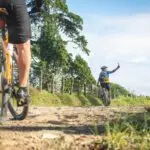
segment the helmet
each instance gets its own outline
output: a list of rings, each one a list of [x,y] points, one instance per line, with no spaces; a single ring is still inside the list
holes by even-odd
[[[6,9],[4,8],[0,8],[0,29],[3,29],[4,28],[6,23],[6,19],[8,15],[8,13]]]
[[[109,67],[106,66],[102,66],[101,69],[105,69]]]

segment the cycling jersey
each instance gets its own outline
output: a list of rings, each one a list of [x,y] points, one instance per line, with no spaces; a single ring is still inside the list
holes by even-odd
[[[102,83],[109,83],[109,76],[110,72],[108,71],[102,71],[100,74],[99,81]]]
[[[109,79],[109,74],[113,73],[119,69],[120,67],[118,65],[118,67],[111,71],[108,71],[104,70],[100,72],[102,73],[100,73],[98,81],[101,83],[109,83],[110,82]]]

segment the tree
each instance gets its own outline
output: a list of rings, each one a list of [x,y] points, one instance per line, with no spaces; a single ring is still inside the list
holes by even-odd
[[[124,96],[128,96],[132,95],[130,92],[123,87],[115,83],[111,83],[111,93],[113,94],[111,94],[113,98],[115,98],[121,95]]]
[[[41,16],[33,16],[32,18],[32,22],[35,26],[33,27],[37,26],[40,28],[39,31],[46,24],[44,23],[52,24],[56,23],[55,24],[58,32],[61,33],[65,34],[68,39],[67,41],[65,37],[65,40],[61,37],[64,41],[66,40],[66,42],[72,42],[78,46],[82,51],[89,55],[89,50],[87,47],[87,41],[85,38],[85,36],[81,35],[81,31],[83,30],[83,21],[81,17],[69,11],[68,7],[65,0],[45,0],[44,3],[44,10],[41,14]],[[32,0],[28,0],[28,6],[31,7],[34,5],[34,1]]]
[[[81,90],[80,89],[80,85],[81,87],[84,86],[84,93],[86,96],[86,87],[88,84],[92,84],[96,83],[96,82],[93,76],[92,75],[90,67],[89,67],[87,62],[79,55],[77,55],[74,61],[74,68],[76,76],[76,80],[78,80],[78,90],[79,94]]]
[[[61,72],[65,73],[64,70],[68,67],[69,71],[66,75],[72,74],[71,72],[70,74],[70,68],[73,71],[70,66],[72,65],[71,60],[70,62],[72,56],[67,52],[66,46],[68,42],[72,42],[78,46],[81,50],[87,54],[89,54],[89,50],[87,48],[87,42],[84,36],[80,34],[83,28],[82,29],[83,23],[83,21],[81,17],[69,11],[66,1],[60,0],[45,0],[44,3],[44,10],[39,17],[32,16],[32,25],[33,35],[34,35],[32,39],[33,51],[33,57],[35,57],[38,62],[38,64],[35,60],[33,66],[33,71],[35,68],[34,75],[33,74],[32,77],[36,76],[40,77],[40,75],[44,77],[43,82],[43,87],[46,88],[48,87],[49,83],[53,84],[53,79],[55,75],[59,72]],[[28,0],[29,5],[27,6],[31,7],[35,4],[33,0]],[[72,81],[72,85],[73,83],[73,75],[71,75]]]

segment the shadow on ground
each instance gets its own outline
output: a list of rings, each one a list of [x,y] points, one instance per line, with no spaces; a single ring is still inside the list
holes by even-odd
[[[35,132],[44,130],[48,130],[52,131],[56,130],[57,131],[61,131],[67,134],[83,134],[87,135],[100,134],[98,135],[104,134],[106,130],[105,126],[107,125],[105,124],[87,125],[70,125],[65,122],[62,122],[50,120],[51,121],[47,121],[45,125],[38,126],[32,125],[28,125],[20,126],[22,125],[17,126],[13,125],[12,126],[4,125],[0,126],[0,131],[9,131],[26,132]],[[150,113],[148,112],[145,112],[141,113],[127,113],[122,116],[121,116],[115,120],[109,122],[110,125],[112,126],[117,123],[119,125],[121,125],[123,123],[128,123],[132,125],[132,126],[136,126],[136,130],[141,130],[141,126],[144,122],[149,128],[150,126]]]
[[[45,130],[49,130],[54,131],[54,130],[58,131],[62,131],[67,134],[81,134],[90,135],[92,134],[93,136],[94,132],[94,128],[95,128],[94,126],[84,125],[82,126],[70,126],[66,127],[65,125],[65,127],[59,126],[0,126],[0,130],[3,131],[10,131],[25,132],[32,132]],[[103,125],[97,125],[96,127],[99,133],[101,134],[105,132],[105,126]]]

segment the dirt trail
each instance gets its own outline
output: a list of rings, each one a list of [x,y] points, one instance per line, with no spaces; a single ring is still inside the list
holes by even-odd
[[[0,150],[48,150],[46,149],[53,150],[73,150],[73,149],[77,150],[81,150],[88,149],[88,143],[101,138],[104,131],[104,124],[108,121],[114,121],[121,116],[122,117],[126,116],[126,112],[131,113],[143,112],[144,108],[140,107],[136,108],[132,107],[111,107],[107,108],[103,107],[88,107],[84,108],[78,107],[53,107],[49,108],[45,107],[32,107],[26,120],[20,121],[9,120],[0,126]],[[98,131],[99,136],[94,136]],[[96,126],[96,131],[95,129]]]

